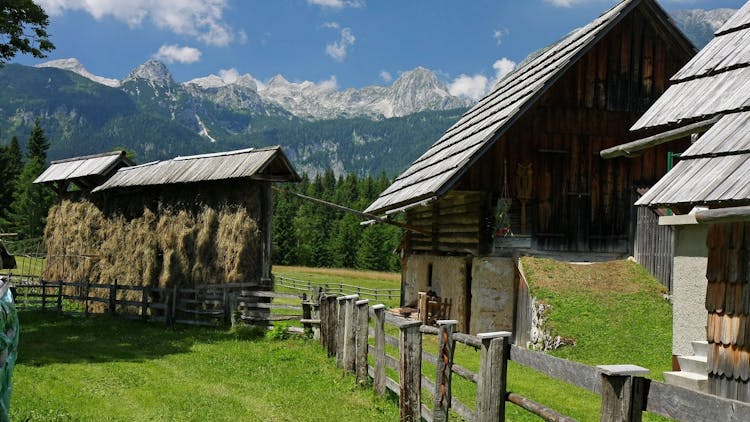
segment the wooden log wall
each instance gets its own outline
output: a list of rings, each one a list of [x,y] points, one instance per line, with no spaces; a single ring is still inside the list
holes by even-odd
[[[637,207],[637,224],[633,258],[645,268],[667,288],[672,292],[673,255],[674,251],[674,227],[658,224],[659,215],[652,209],[645,207]]]
[[[689,140],[685,138],[650,149],[639,157],[604,160],[598,155],[601,150],[646,136],[651,133],[630,134],[629,128],[665,89],[670,76],[689,60],[691,54],[663,35],[664,31],[661,25],[651,22],[640,8],[627,16],[608,34],[581,58],[528,110],[523,114],[467,172],[457,186],[457,190],[486,192],[490,195],[489,202],[493,206],[502,188],[504,163],[507,163],[508,184],[516,208],[518,204],[515,178],[517,165],[531,163],[533,167],[533,197],[527,206],[533,248],[542,250],[628,253],[633,240],[634,187],[654,184],[667,170],[667,151],[680,152],[689,147]]]
[[[707,242],[708,254],[706,308],[708,312],[707,328],[709,392],[727,398],[750,402],[750,302],[750,223],[713,224],[709,229]]]
[[[428,236],[409,231],[407,240],[410,250],[438,252],[458,252],[474,254],[479,253],[480,242],[488,245],[487,241],[481,242],[481,235],[487,232],[486,227],[488,223],[486,218],[488,206],[485,193],[474,191],[470,192],[452,191],[439,199],[425,206],[416,207],[407,211],[407,224],[427,230],[433,234]]]

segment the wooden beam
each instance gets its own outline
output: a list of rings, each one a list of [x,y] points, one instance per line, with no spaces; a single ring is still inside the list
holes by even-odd
[[[396,222],[386,218],[356,210],[340,205],[316,198],[311,197],[284,189],[276,186],[272,186],[273,190],[286,194],[292,195],[318,204],[360,216],[360,217],[382,223],[396,226],[406,230],[426,235],[431,236],[431,232],[418,227],[411,226],[406,224]]]
[[[712,209],[703,211],[699,211],[694,214],[695,219],[697,223],[719,223],[742,222],[750,221],[750,206],[740,206],[734,207]]]
[[[701,133],[706,131],[717,122],[724,115],[720,115],[712,118],[658,134],[603,150],[600,152],[600,156],[605,159],[609,159],[624,156],[628,157],[637,156],[634,153],[687,136],[693,133]]]

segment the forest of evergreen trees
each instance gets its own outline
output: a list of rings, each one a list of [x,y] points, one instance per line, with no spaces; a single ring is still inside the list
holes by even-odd
[[[388,271],[399,271],[400,259],[397,250],[402,234],[399,228],[384,224],[361,226],[362,217],[320,205],[288,194],[276,192],[274,196],[273,251],[274,264],[320,267],[352,268]],[[285,189],[362,211],[391,183],[384,174],[377,178],[356,176],[352,174],[336,178],[331,170],[311,179],[304,177],[301,183],[284,185]]]

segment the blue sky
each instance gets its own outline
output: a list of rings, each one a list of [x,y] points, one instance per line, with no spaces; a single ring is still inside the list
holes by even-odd
[[[611,0],[221,0],[36,0],[50,15],[50,32],[57,47],[46,60],[77,57],[91,73],[111,78],[123,78],[136,66],[153,57],[166,62],[177,82],[212,74],[234,75],[248,73],[262,82],[280,73],[288,80],[334,83],[339,89],[389,83],[401,72],[422,66],[437,72],[440,78],[458,92],[463,88],[469,97],[483,80],[487,83],[531,52],[554,41],[573,29],[585,24],[617,2]],[[741,7],[743,0],[662,0],[664,9]],[[35,64],[44,61],[21,56],[17,61],[24,64]]]

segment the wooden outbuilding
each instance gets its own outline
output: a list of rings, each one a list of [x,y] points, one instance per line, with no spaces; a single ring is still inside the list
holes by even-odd
[[[429,235],[410,232],[404,237],[404,299],[408,303],[418,291],[432,290],[453,300],[452,318],[460,320],[459,330],[512,329],[512,316],[515,264],[507,258],[517,252],[548,254],[582,253],[590,255],[623,256],[632,251],[635,225],[633,204],[638,186],[654,184],[667,170],[667,153],[673,145],[663,145],[646,152],[638,159],[603,160],[598,151],[636,138],[628,130],[637,119],[667,88],[668,78],[695,54],[695,49],[654,0],[624,0],[581,29],[576,29],[554,44],[530,56],[473,107],[404,172],[365,210],[370,213],[391,215],[404,211],[407,224],[429,231]],[[682,139],[674,141],[685,148],[689,141]]]
[[[44,276],[49,280],[81,281],[111,284],[168,287],[178,286],[185,287],[215,283],[236,283],[257,285],[261,288],[272,288],[270,253],[273,206],[270,185],[275,182],[292,182],[301,180],[279,146],[182,157],[139,165],[122,167],[90,190],[64,192],[59,202],[50,210],[45,237],[48,261]],[[36,182],[61,184],[83,180],[84,169],[100,168],[87,165],[91,156],[54,163]],[[63,166],[76,167],[66,176]]]
[[[694,143],[680,155],[678,164],[635,203],[645,207],[668,207],[676,215],[661,217],[660,223],[674,227],[673,354],[676,358],[675,367],[683,371],[664,374],[666,380],[729,398],[750,402],[750,323],[746,323],[750,316],[750,232],[750,114],[747,110],[750,100],[750,2],[748,2],[716,32],[715,38],[672,78],[673,86],[634,124],[633,131],[656,130],[661,132],[618,148],[636,154],[678,135],[692,135]],[[690,350],[691,345],[707,344],[707,352]]]
[[[52,161],[50,166],[39,176],[35,179],[34,183],[42,183],[52,185],[59,194],[64,194],[73,184],[80,190],[88,191],[102,184],[121,168],[132,166],[136,163],[126,157],[126,151],[114,151],[106,153],[72,158],[68,159]]]

